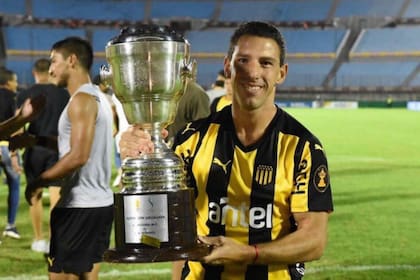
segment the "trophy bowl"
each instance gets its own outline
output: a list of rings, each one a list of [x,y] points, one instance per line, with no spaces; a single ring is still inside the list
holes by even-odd
[[[179,100],[185,90],[188,81],[192,76],[194,64],[189,59],[189,43],[179,34],[165,26],[147,25],[138,25],[122,29],[120,34],[108,42],[105,50],[108,67],[102,67],[101,72],[102,79],[111,81],[115,95],[122,104],[127,119],[130,124],[141,124],[143,129],[149,132],[155,147],[154,153],[142,154],[137,157],[125,159],[122,164],[122,190],[114,195],[115,247],[106,251],[103,259],[108,262],[127,263],[137,263],[179,260],[183,259],[198,260],[209,253],[209,246],[197,242],[197,234],[194,201],[194,190],[186,186],[186,175],[183,162],[176,154],[167,147],[161,136],[161,130],[173,121]]]

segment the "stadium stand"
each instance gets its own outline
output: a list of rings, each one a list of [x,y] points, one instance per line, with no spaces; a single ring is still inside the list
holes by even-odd
[[[413,18],[420,17],[420,0],[412,0],[406,5],[406,9],[402,16],[404,18]]]
[[[171,20],[178,19],[182,20],[191,19],[201,19],[206,20],[211,19],[215,11],[216,7],[216,1],[176,1],[151,1],[150,18],[152,19]]]
[[[364,61],[356,62],[344,63],[338,72],[335,79],[335,86],[338,87],[362,86],[369,87],[381,86],[388,87],[397,87],[401,85],[409,74],[414,71],[418,63],[416,62],[372,61],[374,62]]]
[[[218,20],[221,21],[234,21],[238,22],[251,20],[280,21],[311,21],[324,20],[328,17],[329,7],[333,4],[331,0],[294,1],[251,1],[222,1],[221,11]]]
[[[89,20],[118,20],[122,19],[136,21],[144,19],[145,1],[76,1],[78,0],[69,1],[35,0],[37,1],[32,1],[32,17],[39,18],[51,18],[49,17]]]
[[[209,87],[222,66],[232,30],[241,22],[249,20],[262,20],[271,22],[281,29],[287,42],[289,73],[285,83],[278,88],[279,98],[307,99],[314,94],[324,94],[330,98],[341,99],[348,98],[347,92],[361,91],[362,98],[381,98],[376,96],[393,94],[402,99],[420,98],[417,94],[420,84],[420,39],[420,0],[263,0],[259,1],[243,0],[205,0],[201,1],[185,0],[91,0],[79,5],[79,0],[58,1],[50,0],[30,0],[24,1],[2,0],[0,7],[0,65],[5,65],[18,73],[20,83],[25,86],[33,83],[30,66],[39,57],[48,55],[51,44],[58,39],[72,35],[84,37],[91,41],[95,52],[95,59],[91,75],[97,74],[101,65],[106,64],[104,51],[107,42],[119,33],[120,27],[140,23],[152,23],[169,25],[183,33],[191,44],[192,56],[198,63],[197,81],[205,88]]]
[[[388,28],[374,28],[362,30],[362,32],[358,41],[353,48],[351,56],[355,57],[360,56],[360,57],[389,56],[396,56],[403,57],[417,54],[420,50],[420,30],[419,26],[398,26],[400,27]]]
[[[339,4],[335,13],[335,17],[348,17],[356,15],[358,16],[373,17],[384,17],[388,16],[395,17],[399,16],[401,9],[404,8],[404,4],[405,0],[348,0],[341,0]]]

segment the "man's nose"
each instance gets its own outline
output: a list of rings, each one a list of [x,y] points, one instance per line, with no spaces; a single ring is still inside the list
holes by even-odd
[[[249,61],[249,62],[245,68],[245,71],[249,78],[253,79],[257,79],[260,77],[261,73],[261,69],[260,64],[256,61]]]

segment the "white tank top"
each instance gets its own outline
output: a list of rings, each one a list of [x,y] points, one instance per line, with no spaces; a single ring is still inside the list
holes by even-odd
[[[113,205],[113,193],[110,187],[111,169],[111,160],[113,148],[112,127],[112,112],[111,107],[105,96],[100,91],[98,87],[92,84],[83,84],[72,97],[72,98],[80,92],[86,93],[95,96],[98,106],[98,110],[95,127],[95,134],[91,149],[91,152],[88,160],[82,168],[76,171],[71,175],[65,178],[62,188],[60,201],[58,202],[57,207],[74,208],[80,208],[103,207]],[[59,133],[58,144],[60,158],[69,152],[70,148],[71,124],[68,117],[68,107],[71,101],[71,99],[61,114],[58,126]]]

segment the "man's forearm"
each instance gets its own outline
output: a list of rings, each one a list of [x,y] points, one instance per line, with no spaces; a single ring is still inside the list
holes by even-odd
[[[1,123],[0,124],[0,139],[6,139],[14,132],[23,126],[26,122],[26,120],[20,116],[18,115],[15,116]]]

